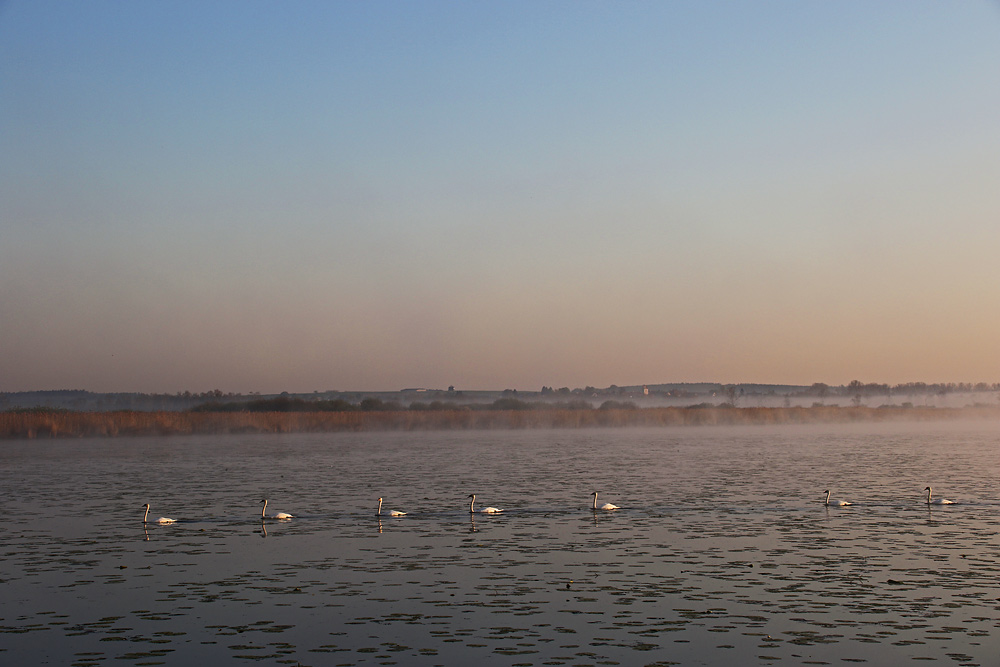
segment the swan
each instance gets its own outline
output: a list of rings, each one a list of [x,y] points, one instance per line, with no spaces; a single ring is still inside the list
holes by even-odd
[[[405,516],[406,512],[395,510],[388,511],[388,515],[393,516]],[[379,504],[378,509],[377,516],[382,516],[382,508],[383,498],[379,496],[378,501]]]
[[[265,512],[268,500],[264,499],[260,502],[263,503],[262,514],[262,520],[268,518],[276,519],[281,520],[285,520],[292,519],[293,515],[287,513],[281,512],[275,514],[270,516],[266,516]]]
[[[597,490],[590,495],[594,496],[593,510],[613,510],[620,509],[620,507],[611,503],[606,503],[598,507],[597,500],[598,494]]]
[[[163,524],[171,524],[176,522],[174,518],[160,517],[154,521],[154,523]],[[150,508],[150,506],[148,503],[144,505],[145,511],[143,523],[150,523],[147,521]]]
[[[486,513],[491,514],[500,513],[505,510],[494,507],[487,507],[478,511],[481,513]],[[471,498],[470,507],[470,513],[477,513],[474,509],[474,503],[476,499],[476,494],[470,494],[469,498]]]
[[[853,504],[852,502],[842,500],[838,500],[830,501],[831,490],[826,490],[826,499],[824,503],[827,506],[849,506]]]
[[[926,503],[929,505],[936,505],[955,504],[954,501],[948,500],[943,498],[933,499],[932,501],[932,488],[928,486],[924,489],[927,491],[927,496]]]

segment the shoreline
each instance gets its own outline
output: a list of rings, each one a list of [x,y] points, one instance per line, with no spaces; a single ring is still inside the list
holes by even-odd
[[[312,412],[139,412],[131,411],[97,412],[37,411],[0,413],[0,440],[130,437],[180,435],[225,435],[251,433],[307,433],[340,432],[493,430],[659,427],[736,426],[894,422],[935,422],[965,419],[1000,421],[1000,407],[932,408],[815,406],[811,407],[747,408],[677,407],[625,409],[440,410],[436,411]]]

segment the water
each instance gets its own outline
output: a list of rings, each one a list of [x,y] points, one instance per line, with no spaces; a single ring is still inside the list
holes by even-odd
[[[997,665],[1000,654],[1000,427],[980,425],[872,425],[807,428],[609,430],[299,435],[0,442],[0,486],[7,516],[0,538],[0,664],[99,664],[506,665],[730,665],[918,664]],[[504,515],[470,517],[466,496],[478,493],[477,505],[505,507]],[[261,523],[259,501],[266,496],[271,511],[291,511],[294,521]],[[148,501],[152,517],[174,516],[176,525],[142,527],[142,505]],[[622,510],[594,513],[588,509],[594,489]],[[827,487],[855,506],[828,509],[821,504]],[[961,504],[927,508],[922,488]],[[374,517],[378,496],[406,517]]]

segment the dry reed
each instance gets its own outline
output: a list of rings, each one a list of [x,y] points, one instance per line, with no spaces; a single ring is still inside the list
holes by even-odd
[[[598,409],[468,410],[357,412],[247,412],[225,413],[199,412],[96,412],[32,411],[0,413],[0,439],[107,437],[165,435],[340,432],[349,431],[397,431],[588,428],[809,424],[846,422],[925,421],[957,420],[965,418],[1000,419],[1000,409],[989,407],[956,409],[942,408],[817,407],[780,408],[693,408]]]

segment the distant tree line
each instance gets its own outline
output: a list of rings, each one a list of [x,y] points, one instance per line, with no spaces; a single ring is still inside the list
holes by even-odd
[[[30,408],[65,409],[81,412],[99,411],[296,412],[381,412],[400,411],[427,412],[451,410],[509,410],[521,412],[543,409],[583,410],[598,406],[605,409],[633,409],[637,403],[644,408],[657,399],[689,400],[692,407],[713,404],[717,407],[742,406],[754,397],[784,397],[788,408],[791,398],[812,397],[815,405],[822,406],[827,399],[847,399],[857,407],[876,396],[886,396],[897,402],[905,397],[926,399],[954,394],[1000,393],[1000,383],[931,383],[915,382],[892,385],[855,380],[845,385],[778,385],[705,383],[596,388],[592,386],[578,388],[542,386],[540,391],[519,391],[515,389],[492,391],[417,390],[393,392],[342,392],[332,390],[302,394],[227,393],[217,389],[198,393],[187,391],[174,394],[150,394],[134,392],[98,393],[77,389],[18,392],[0,392],[0,412]]]
[[[326,400],[308,400],[301,398],[282,395],[277,397],[243,402],[227,402],[211,401],[192,407],[189,411],[196,412],[341,412],[357,410],[361,408],[342,399]],[[365,399],[376,401],[382,403],[377,399]]]
[[[942,395],[953,393],[966,393],[1000,391],[1000,383],[933,383],[913,382],[894,385],[879,383],[864,383],[858,380],[854,380],[847,385],[833,386],[822,383],[814,383],[802,394],[822,398],[828,396],[838,396],[921,395],[929,394]]]
[[[326,400],[311,400],[283,395],[278,397],[242,402],[227,402],[211,401],[192,407],[190,412],[224,412],[228,413],[247,412],[384,412],[392,411],[497,410],[517,411],[538,410],[589,410],[594,408],[590,402],[580,399],[561,402],[530,402],[507,396],[497,399],[491,403],[477,403],[461,404],[449,401],[413,402],[407,407],[396,401],[368,397],[355,404],[342,399]],[[638,409],[633,402],[606,401],[599,409]]]

